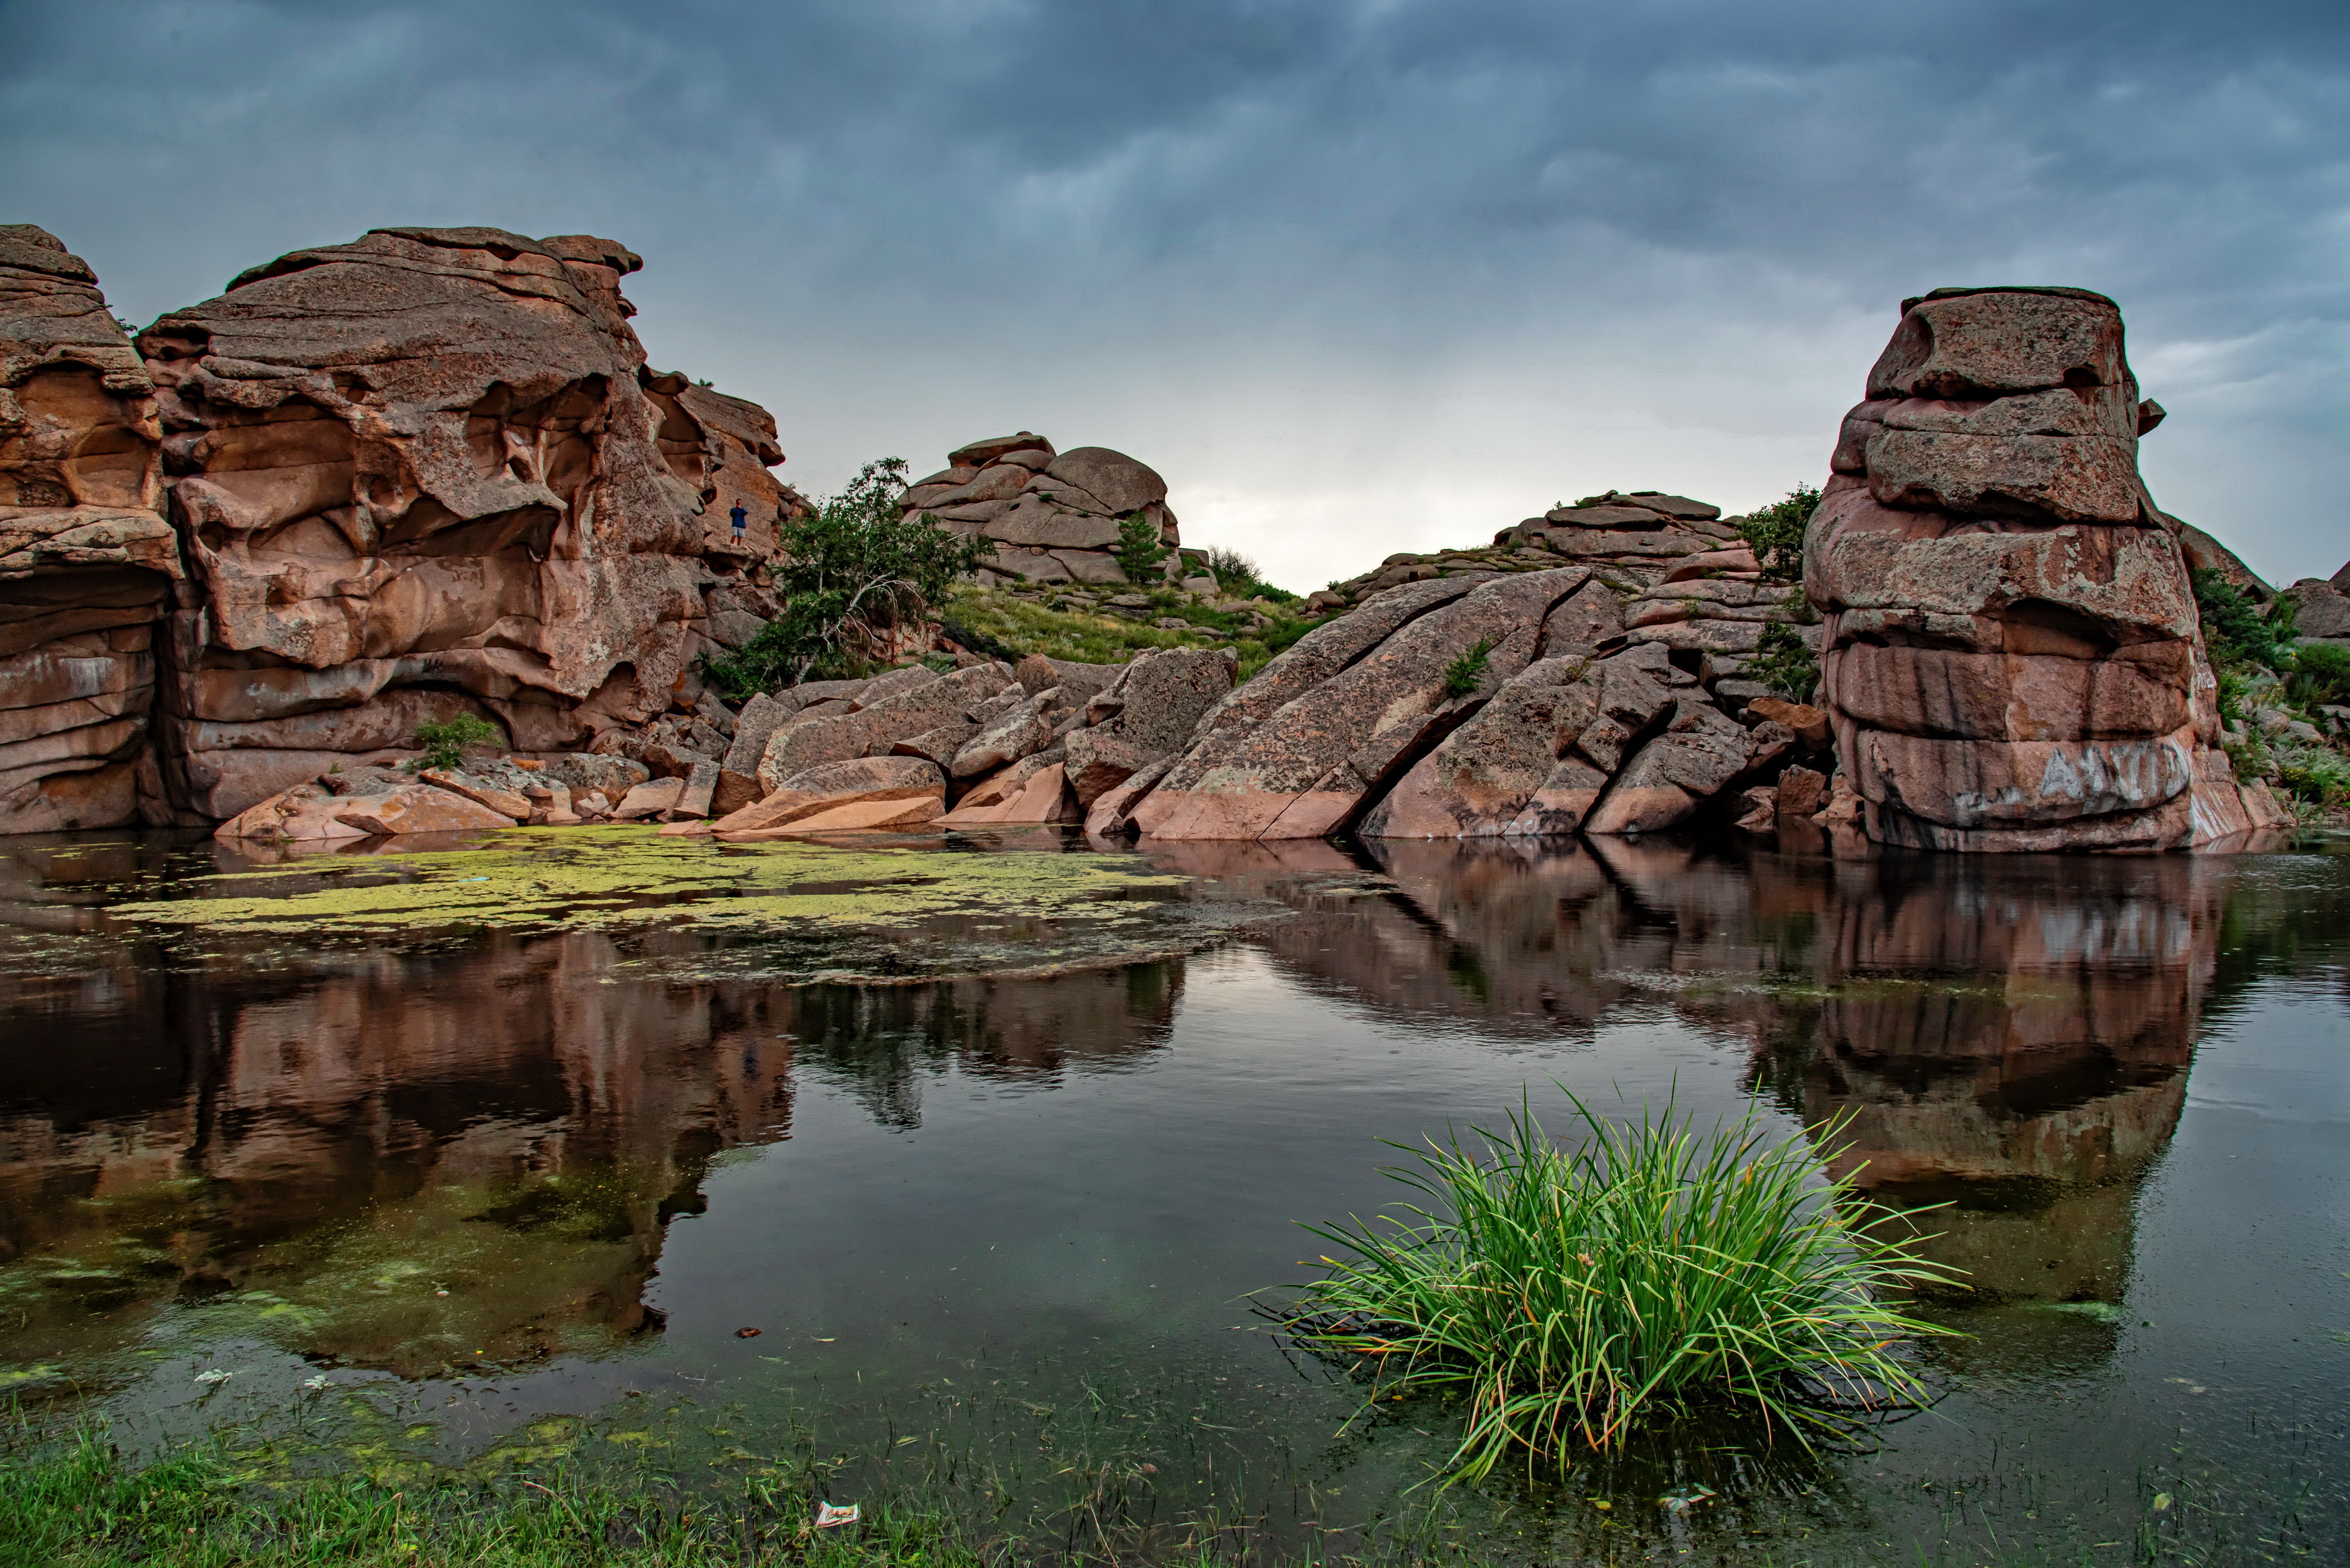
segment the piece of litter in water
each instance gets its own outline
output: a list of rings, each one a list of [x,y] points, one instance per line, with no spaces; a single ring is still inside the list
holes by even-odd
[[[321,1373],[303,1381],[299,1386],[311,1391],[323,1391],[331,1386],[330,1381],[325,1374]]]
[[[2167,1511],[2171,1505],[2173,1500],[2168,1492],[2157,1494],[2152,1501],[2152,1509],[2156,1511]]]
[[[856,1523],[859,1519],[859,1505],[855,1504],[837,1506],[820,1501],[815,1521],[816,1528],[821,1530]]]
[[[816,1342],[821,1343],[835,1343],[837,1340],[837,1336],[816,1336]]]
[[[746,1326],[741,1327],[734,1331],[735,1337],[746,1339],[759,1336],[763,1331],[756,1327]]]
[[[1681,1512],[1717,1495],[1711,1489],[1700,1485],[1659,1498],[1659,1501],[1674,1513]]]
[[[196,1374],[193,1380],[200,1385],[216,1386],[229,1380],[233,1374],[227,1370],[213,1368]]]

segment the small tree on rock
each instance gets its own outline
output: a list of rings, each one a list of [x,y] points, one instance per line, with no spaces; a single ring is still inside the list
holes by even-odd
[[[906,490],[908,465],[900,457],[868,462],[839,493],[823,501],[811,514],[783,524],[777,539],[784,558],[773,576],[785,610],[741,650],[704,660],[706,673],[734,701],[806,680],[852,675],[900,647],[904,630],[921,622],[955,578],[977,570],[993,546],[946,530],[931,513],[901,514],[897,498]]]
[[[1134,512],[1119,519],[1119,537],[1114,555],[1129,580],[1139,584],[1159,575],[1159,566],[1172,551],[1161,542],[1159,526],[1141,512]]]

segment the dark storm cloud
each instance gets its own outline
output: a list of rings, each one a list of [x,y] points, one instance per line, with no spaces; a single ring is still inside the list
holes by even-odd
[[[2350,550],[2337,494],[2349,412],[2350,7],[1482,3],[673,5],[0,5],[0,207],[55,229],[96,264],[125,312],[144,317],[209,294],[253,260],[384,223],[460,222],[616,234],[649,257],[631,291],[654,354],[775,407],[806,482],[828,483],[873,451],[927,455],[1001,422],[1129,446],[1170,471],[1194,532],[1269,531],[1253,544],[1303,581],[1398,547],[1461,540],[1575,487],[1658,482],[1748,504],[1820,472],[1827,439],[1906,293],[1958,281],[2064,281],[2122,299],[2143,381],[2175,411],[2146,458],[2165,500],[2228,534],[2271,573],[2330,572]]]

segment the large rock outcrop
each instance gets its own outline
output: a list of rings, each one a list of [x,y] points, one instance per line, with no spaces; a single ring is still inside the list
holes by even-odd
[[[2239,787],[2219,746],[2220,722],[2178,524],[2156,509],[2137,471],[2137,440],[2161,417],[2158,405],[2142,402],[2125,356],[2122,315],[2106,296],[2068,288],[1945,289],[1905,302],[1899,328],[1869,375],[1866,399],[1846,415],[1806,544],[1806,590],[1826,624],[1822,686],[1845,771],[1863,805],[1868,836],[1881,842],[1946,850],[2161,849],[2205,844],[2282,820],[2264,789]]]
[[[155,675],[155,634],[182,569],[172,531],[161,514],[155,389],[125,332],[107,306],[91,270],[47,232],[30,225],[0,225],[0,833],[120,826],[137,819],[142,772],[151,805],[156,781],[147,753]]]
[[[200,597],[177,615],[161,710],[162,774],[177,805],[203,821],[225,817],[337,763],[411,745],[417,723],[470,711],[496,723],[514,751],[556,753],[666,711],[719,618],[756,619],[759,561],[795,499],[765,471],[783,457],[764,411],[647,368],[619,281],[641,263],[620,244],[583,235],[535,240],[492,228],[374,230],[352,244],[299,251],[242,274],[222,297],[162,317],[138,341],[159,393],[171,507]],[[733,545],[727,513],[740,501],[754,522],[749,545]]]
[[[899,504],[908,514],[929,514],[951,530],[990,540],[993,550],[979,579],[983,587],[1009,579],[1035,583],[1127,584],[1130,577],[1117,558],[1121,520],[1138,515],[1147,520],[1170,551],[1180,543],[1177,520],[1166,505],[1167,483],[1154,470],[1124,453],[1096,446],[1056,452],[1053,443],[1031,431],[972,442],[948,454],[948,468],[918,481],[905,492]],[[1161,575],[1175,569],[1180,556],[1171,553],[1161,562]]]

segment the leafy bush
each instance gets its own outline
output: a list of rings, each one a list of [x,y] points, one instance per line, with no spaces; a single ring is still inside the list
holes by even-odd
[[[841,493],[825,500],[808,515],[783,524],[777,534],[783,556],[774,576],[785,610],[741,650],[704,659],[706,676],[733,701],[806,680],[852,676],[895,649],[898,632],[920,622],[956,578],[975,571],[993,547],[984,540],[964,537],[941,527],[931,514],[900,515],[897,497],[906,489],[907,463],[900,458],[868,462]]]
[[[2333,750],[2313,745],[2280,748],[2275,763],[2276,775],[2294,797],[2322,810],[2335,810],[2350,804],[2350,759]]]
[[[2334,643],[2314,642],[2301,645],[2293,650],[2287,691],[2292,701],[2305,707],[2340,703],[2350,698],[2350,649]]]
[[[424,754],[413,767],[448,771],[462,769],[465,749],[489,746],[504,738],[499,729],[472,713],[461,713],[443,722],[421,722],[415,731],[415,744]]]
[[[2290,599],[2280,600],[2266,615],[2217,568],[2200,568],[2192,573],[2192,587],[2207,646],[2215,664],[2247,664],[2282,672],[2290,668],[2290,644],[2293,637],[2293,605]]]
[[[1569,1096],[1587,1137],[1580,1151],[1561,1151],[1523,1106],[1473,1155],[1454,1136],[1388,1174],[1419,1195],[1401,1218],[1306,1229],[1353,1254],[1309,1287],[1292,1324],[1302,1344],[1363,1360],[1376,1378],[1372,1399],[1421,1390],[1468,1396],[1468,1424],[1449,1464],[1461,1479],[1482,1477],[1515,1448],[1564,1463],[1571,1437],[1596,1448],[1619,1445],[1633,1425],[1655,1411],[1710,1397],[1749,1408],[1799,1438],[1841,1430],[1851,1420],[1801,1397],[1807,1379],[1874,1409],[1918,1401],[1918,1376],[1888,1350],[1900,1339],[1946,1333],[1885,1304],[1888,1293],[1956,1281],[1887,1233],[1896,1222],[1801,1139],[1769,1147],[1753,1116],[1701,1137],[1670,1115],[1617,1128]]]
[[[1747,659],[1742,671],[1744,678],[1764,684],[1776,696],[1793,702],[1809,702],[1817,688],[1821,672],[1817,659],[1794,626],[1779,619],[1764,623],[1755,653]]]
[[[1489,671],[1492,639],[1482,639],[1447,667],[1444,676],[1444,689],[1449,696],[1461,697],[1474,693],[1482,683]]]
[[[1237,598],[1262,597],[1274,603],[1293,603],[1302,597],[1266,582],[1254,560],[1235,550],[1222,546],[1210,546],[1205,553],[1207,564],[1225,592]]]
[[[1804,535],[1809,520],[1820,503],[1821,491],[1800,482],[1783,500],[1760,509],[1737,523],[1738,531],[1762,567],[1766,576],[1778,581],[1799,581],[1803,572]]]
[[[1160,565],[1172,551],[1161,542],[1159,526],[1139,511],[1120,518],[1118,542],[1113,553],[1130,582],[1139,585],[1159,576]]]

